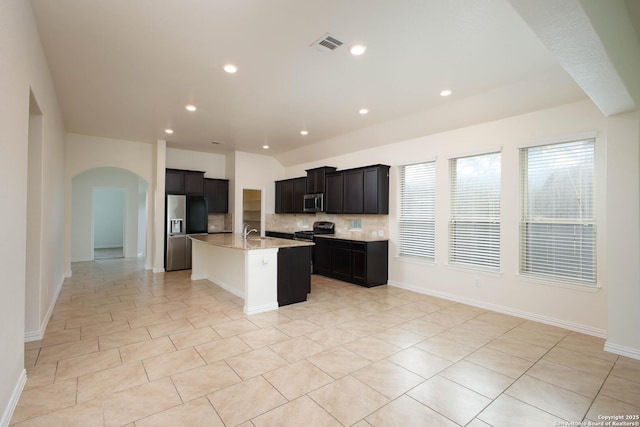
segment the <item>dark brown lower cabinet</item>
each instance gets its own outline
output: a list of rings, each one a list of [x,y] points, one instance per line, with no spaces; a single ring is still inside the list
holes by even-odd
[[[314,262],[314,273],[360,285],[370,287],[386,284],[388,280],[388,241],[379,241],[367,242],[317,237],[314,241],[316,245],[313,252]]]
[[[282,306],[305,301],[307,300],[307,296],[311,289],[311,246],[305,246],[301,247],[281,248],[278,250],[277,273],[277,291],[278,305]]]
[[[351,248],[351,242],[342,240],[332,241],[331,246],[331,272],[335,278],[346,281],[351,281],[352,275]]]

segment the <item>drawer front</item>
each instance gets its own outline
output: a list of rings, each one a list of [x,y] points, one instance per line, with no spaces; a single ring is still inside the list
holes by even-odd
[[[351,243],[352,250],[363,251],[365,251],[366,253],[367,247],[367,243],[363,242],[357,242],[355,241]]]
[[[352,242],[350,241],[335,239],[330,239],[330,244],[332,248],[347,249],[351,249],[352,246]]]

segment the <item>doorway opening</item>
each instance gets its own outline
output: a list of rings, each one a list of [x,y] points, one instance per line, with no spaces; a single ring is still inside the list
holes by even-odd
[[[49,287],[42,284],[41,270],[42,254],[42,225],[43,211],[42,202],[43,138],[43,115],[37,101],[32,92],[30,92],[29,105],[28,140],[27,189],[27,212],[26,249],[25,292],[25,331],[38,331],[41,327],[42,311],[49,297]]]
[[[249,229],[253,229],[257,230],[258,234],[262,235],[262,190],[250,189],[243,189],[243,226],[248,225]]]
[[[95,187],[93,190],[93,254],[94,260],[117,258],[124,258],[125,248],[126,190],[121,188],[111,188]]]
[[[73,176],[71,180],[71,218],[70,241],[70,262],[92,261],[101,256],[95,256],[94,250],[112,247],[121,248],[123,252],[120,256],[126,258],[145,257],[147,262],[151,261],[147,249],[147,241],[149,234],[148,182],[140,176],[128,170],[115,167],[105,166],[90,169]],[[115,206],[111,206],[109,202],[98,203],[101,199],[100,192],[104,190],[119,191],[120,195],[111,194],[111,199],[116,198]],[[101,230],[108,227],[111,231],[110,239],[100,237]],[[113,222],[115,218],[122,219],[122,225],[114,229]],[[97,194],[98,207],[93,204]],[[110,218],[106,213],[111,211],[114,218]],[[117,243],[112,242],[117,238]]]

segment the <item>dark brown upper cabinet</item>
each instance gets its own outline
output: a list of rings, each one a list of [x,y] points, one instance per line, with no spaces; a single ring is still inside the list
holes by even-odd
[[[385,165],[376,165],[364,168],[363,173],[364,183],[363,214],[389,214],[389,171],[390,167]]]
[[[335,167],[324,166],[322,167],[306,170],[307,174],[306,187],[306,193],[308,194],[325,193],[325,184],[326,174],[332,172],[337,171]]]
[[[165,169],[165,194],[171,194],[184,195],[203,196],[204,172],[176,169]]]
[[[389,165],[372,165],[368,166],[329,173],[326,175],[325,204],[327,213],[341,214],[389,214]]]
[[[301,178],[296,178],[278,181],[275,182],[275,213],[303,213],[304,209],[304,195],[306,192],[306,177],[299,177]]]
[[[293,213],[304,213],[304,196],[306,192],[306,177],[302,177],[293,179]]]
[[[184,171],[184,178],[185,194],[195,196],[202,196],[204,192],[204,172],[192,171]]]
[[[165,193],[168,194],[184,195],[184,171],[180,170],[172,169],[166,169],[165,178]]]
[[[326,174],[324,199],[325,209],[326,213],[334,214],[338,214],[343,212],[343,172],[333,172]]]
[[[218,179],[204,178],[204,197],[207,199],[208,213],[228,213],[228,203],[229,181],[225,179]]]
[[[343,213],[350,214],[359,214],[364,213],[364,171],[360,169],[343,171],[343,184],[344,188],[343,197]]]

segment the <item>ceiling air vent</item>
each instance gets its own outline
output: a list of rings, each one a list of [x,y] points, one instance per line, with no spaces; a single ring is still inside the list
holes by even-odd
[[[343,42],[339,40],[331,34],[328,33],[313,43],[311,46],[315,46],[318,50],[326,52],[335,50],[343,44]]]

